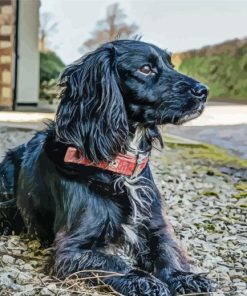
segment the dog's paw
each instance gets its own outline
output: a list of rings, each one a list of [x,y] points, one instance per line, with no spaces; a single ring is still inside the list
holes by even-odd
[[[134,271],[133,273],[131,271],[129,274],[131,277],[131,274],[135,274],[135,278],[132,283],[132,287],[130,288],[129,293],[131,293],[127,295],[144,296],[171,296],[170,292],[167,285],[156,278],[155,277],[145,273],[138,271],[139,272]]]
[[[206,275],[201,273],[201,274],[188,273],[180,271],[175,271],[172,275],[169,280],[169,287],[171,291],[175,296],[177,292],[179,294],[184,294],[193,292],[202,293],[202,292],[206,293],[213,292],[216,290],[217,286],[216,282],[206,277]]]
[[[123,295],[128,296],[172,296],[167,285],[155,277],[144,271],[140,270],[133,269],[124,276],[108,280],[108,284],[112,285],[115,290]]]

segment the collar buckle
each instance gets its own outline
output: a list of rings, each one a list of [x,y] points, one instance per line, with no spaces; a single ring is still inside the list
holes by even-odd
[[[141,172],[143,170],[142,165],[143,167],[143,162],[148,156],[145,154],[138,153],[136,163],[136,165],[132,174],[130,178],[133,179],[137,177]]]

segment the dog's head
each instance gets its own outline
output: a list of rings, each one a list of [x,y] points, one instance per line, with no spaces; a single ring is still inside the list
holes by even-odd
[[[199,116],[204,108],[208,92],[207,87],[197,81],[174,70],[171,61],[171,56],[165,51],[153,45],[134,40],[119,40],[105,44],[93,52],[80,59],[65,69],[60,78],[60,85],[64,87],[61,93],[61,99],[56,118],[57,133],[59,140],[83,150],[84,154],[92,161],[98,161],[102,159],[110,160],[117,154],[126,150],[128,145],[127,141],[129,130],[129,125],[140,125],[147,127],[168,123],[179,124]]]

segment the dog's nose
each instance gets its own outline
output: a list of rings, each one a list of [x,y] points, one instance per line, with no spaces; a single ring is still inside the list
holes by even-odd
[[[200,100],[205,102],[208,95],[209,90],[207,86],[201,83],[196,83],[192,88],[191,86],[191,91],[192,95]]]

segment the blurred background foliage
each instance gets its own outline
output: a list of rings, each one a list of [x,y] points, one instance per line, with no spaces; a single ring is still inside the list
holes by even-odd
[[[91,33],[91,37],[82,44],[81,51],[83,53],[93,50],[101,44],[110,41],[114,40],[118,38],[124,39],[134,35],[138,31],[138,26],[134,23],[129,24],[127,21],[127,17],[122,8],[120,8],[118,2],[108,6],[106,11],[106,15],[105,19],[98,21],[96,25],[96,29]]]
[[[40,99],[44,99],[48,101],[50,105],[51,104],[52,104],[54,99],[56,98],[57,90],[58,92],[57,85],[57,80],[61,71],[62,71],[65,66],[62,60],[57,56],[55,52],[49,51],[45,52],[40,52]]]
[[[52,52],[40,52],[40,83],[43,83],[44,81],[48,81],[51,79],[57,79],[61,71],[64,67],[65,66],[63,62],[56,54],[57,53],[50,51]]]
[[[62,71],[65,65],[58,55],[53,51],[49,49],[49,44],[48,39],[56,33],[58,29],[58,23],[54,20],[54,16],[50,13],[46,12],[40,15],[39,40],[40,62],[40,99],[46,99],[51,105],[56,97],[57,91],[57,80],[61,71]]]
[[[179,71],[196,78],[205,83],[210,87],[210,98],[218,100],[238,101],[240,102],[247,101],[247,39],[234,39],[236,40],[227,41],[223,43],[212,46],[203,47],[202,49],[189,51],[175,54],[173,58],[175,64]]]

